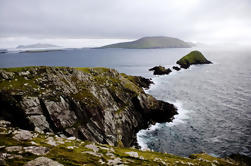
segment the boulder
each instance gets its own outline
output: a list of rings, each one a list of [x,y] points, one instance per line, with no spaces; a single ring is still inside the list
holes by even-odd
[[[181,70],[179,69],[181,68],[177,66],[173,66],[172,68],[177,71]]]
[[[209,64],[213,63],[211,62],[205,58],[203,54],[199,51],[193,51],[191,52],[185,56],[181,58],[181,59],[176,62],[176,63],[180,65],[180,67],[186,69],[190,67],[190,65],[203,64]]]
[[[17,130],[13,132],[13,136],[14,134],[13,138],[19,141],[24,141],[31,140],[33,138],[33,134],[29,131],[27,130],[23,130],[19,129],[21,130]]]
[[[163,75],[168,74],[172,71],[171,70],[170,68],[166,69],[165,67],[161,66],[156,66],[148,70],[150,71],[154,71],[153,74],[156,75]]]
[[[31,153],[35,155],[44,155],[48,153],[49,151],[50,150],[46,147],[34,146],[27,146],[29,147],[24,147],[24,151],[27,152]]]

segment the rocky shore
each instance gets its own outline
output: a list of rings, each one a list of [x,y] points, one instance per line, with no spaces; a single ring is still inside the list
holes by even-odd
[[[163,101],[158,100],[144,92],[143,88],[148,88],[152,81],[141,77],[129,76],[118,72],[112,69],[102,68],[80,68],[58,67],[43,67],[4,68],[0,70],[0,103],[1,107],[0,114],[0,165],[7,165],[16,166],[23,165],[27,166],[40,165],[53,165],[57,166],[68,165],[191,165],[224,165],[222,166],[240,165],[244,163],[230,159],[222,159],[210,156],[204,153],[200,154],[193,154],[189,158],[179,157],[174,155],[148,151],[143,151],[133,148],[125,148],[136,145],[136,133],[141,129],[146,128],[151,124],[158,122],[171,122],[177,111],[173,105]]]
[[[141,129],[146,128],[151,124],[158,122],[169,122],[177,112],[173,105],[166,102],[157,100],[144,92],[143,88],[149,88],[151,81],[142,77],[137,77],[121,74],[112,69],[102,68],[79,68],[57,67],[26,67],[22,68],[0,69],[0,104],[1,106],[0,119],[8,120],[15,126],[24,129],[44,133],[48,132],[69,137],[73,136],[82,140],[87,140],[95,142],[118,146],[129,147],[136,145],[136,133]]]

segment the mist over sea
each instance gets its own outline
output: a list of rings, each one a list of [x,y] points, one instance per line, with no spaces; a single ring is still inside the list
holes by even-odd
[[[51,66],[92,67],[107,67],[114,68],[121,72],[132,75],[138,75],[153,79],[154,83],[146,92],[152,95],[158,99],[173,103],[178,109],[179,115],[175,116],[173,123],[164,123],[155,125],[146,130],[141,130],[137,136],[139,145],[143,148],[185,156],[195,153],[206,152],[212,155],[219,156],[225,156],[234,153],[238,153],[251,156],[251,53],[251,49],[245,48],[188,48],[184,49],[180,48],[164,49],[78,49],[48,52],[30,53],[14,53],[0,54],[0,67],[15,67],[44,65]],[[166,67],[172,67],[178,59],[195,49],[200,50],[205,56],[209,60],[214,63],[210,65],[201,65],[193,66],[187,70],[173,71],[170,75],[158,76],[154,76],[148,69],[157,65],[162,65]]]

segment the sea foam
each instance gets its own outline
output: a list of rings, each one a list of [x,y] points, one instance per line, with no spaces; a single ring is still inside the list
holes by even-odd
[[[150,150],[148,146],[148,143],[152,142],[151,138],[149,138],[148,133],[159,129],[163,127],[171,127],[177,125],[181,123],[185,123],[185,120],[189,118],[188,113],[192,112],[190,111],[192,110],[187,110],[183,108],[183,105],[181,101],[175,101],[174,103],[170,102],[168,102],[174,104],[177,109],[178,113],[178,114],[174,116],[174,120],[172,122],[166,123],[156,123],[155,125],[151,125],[148,129],[140,130],[137,134],[137,140],[138,144],[141,148],[141,150]]]

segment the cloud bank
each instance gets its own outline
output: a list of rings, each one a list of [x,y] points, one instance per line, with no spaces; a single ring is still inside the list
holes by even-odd
[[[93,0],[26,0],[0,0],[0,40],[6,38],[23,38],[21,37],[42,39],[43,38],[63,38],[76,39],[80,38],[97,39],[135,39],[144,36],[170,36],[179,38],[188,41],[209,42],[207,43],[220,42],[251,42],[251,0],[186,0]]]

